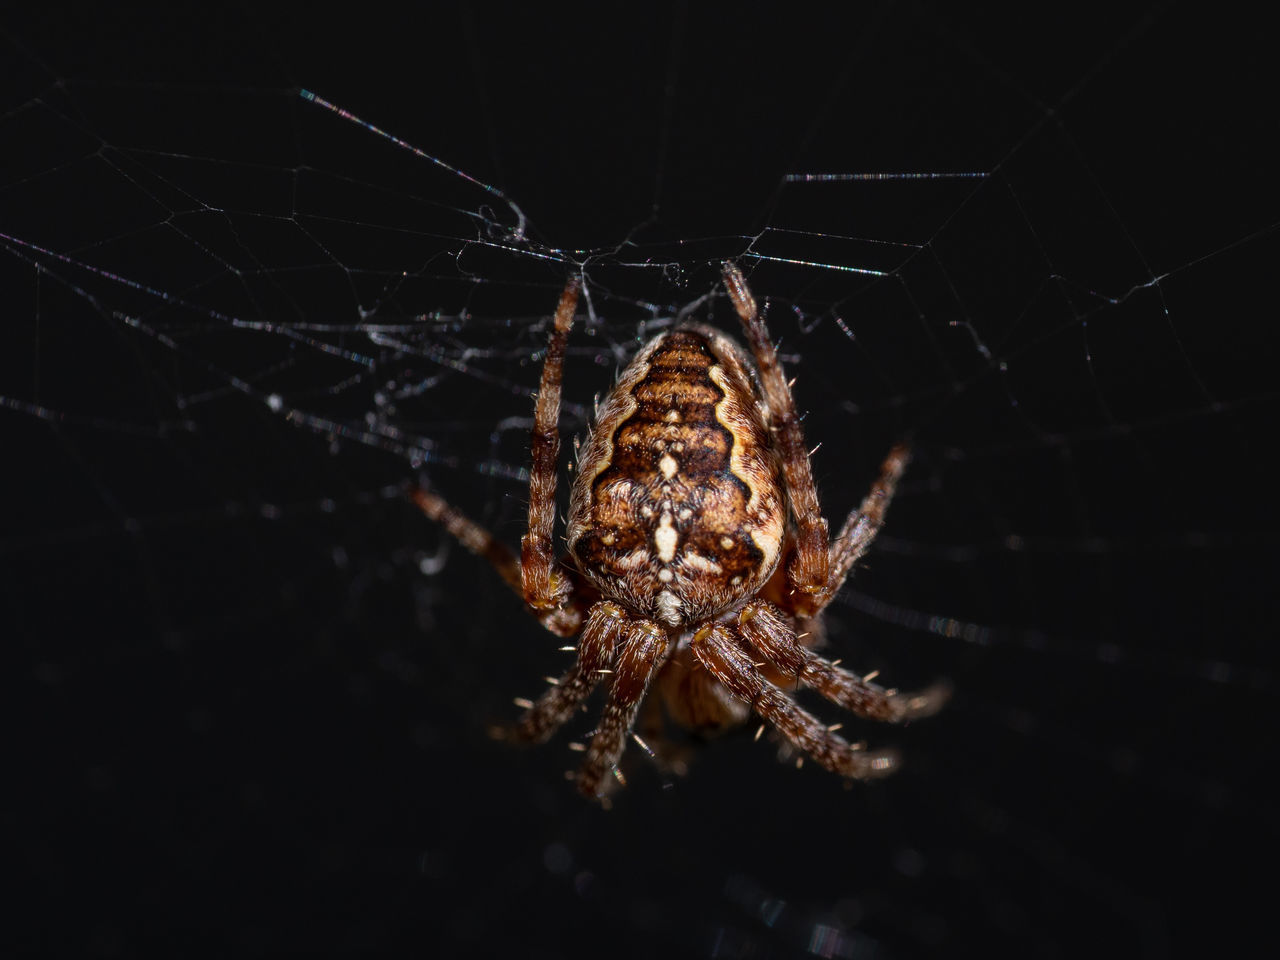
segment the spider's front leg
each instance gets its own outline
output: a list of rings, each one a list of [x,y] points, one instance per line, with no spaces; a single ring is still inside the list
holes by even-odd
[[[513,739],[528,742],[543,742],[567,721],[592,692],[603,676],[610,673],[618,644],[625,639],[626,614],[613,603],[601,602],[591,608],[577,648],[577,660],[572,668],[552,684],[536,702],[518,698],[516,704],[527,708],[511,731]]]
[[[633,619],[621,624],[625,637],[619,646],[609,696],[600,721],[589,745],[577,779],[578,790],[585,796],[599,798],[605,794],[604,778],[615,770],[635,721],[636,716],[653,678],[664,662],[668,646],[665,633],[652,621]]]
[[[701,628],[695,635],[691,645],[696,658],[728,689],[774,727],[791,743],[808,754],[828,770],[850,778],[863,779],[883,777],[893,772],[898,764],[897,753],[886,750],[869,752],[852,745],[832,731],[778,688],[763,677],[750,655],[737,644],[726,627],[718,623]]]
[[[834,664],[800,644],[793,628],[780,611],[768,602],[757,600],[746,604],[738,616],[738,631],[750,646],[784,674],[814,689],[827,699],[860,716],[888,722],[896,722],[928,716],[940,709],[950,694],[949,685],[939,683],[922,691],[905,694],[888,691]]]
[[[535,703],[518,699],[517,703],[527,708],[511,732],[513,739],[529,742],[544,742],[573,715],[605,675],[611,677],[610,693],[600,721],[589,746],[577,780],[580,792],[591,797],[601,797],[605,791],[602,781],[614,769],[623,752],[638,711],[653,678],[662,665],[669,645],[664,632],[655,623],[630,617],[620,606],[604,600],[591,607],[578,647],[578,658],[573,667],[553,683]]]

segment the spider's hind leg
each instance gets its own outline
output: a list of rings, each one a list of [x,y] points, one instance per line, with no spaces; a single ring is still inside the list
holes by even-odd
[[[730,261],[723,265],[723,279],[753,354],[769,411],[769,424],[779,451],[795,524],[795,549],[787,572],[795,589],[805,596],[818,595],[829,580],[828,525],[822,514],[803,433],[790,387],[787,383],[766,325],[741,271]]]
[[[841,529],[830,545],[830,566],[826,585],[816,598],[812,616],[825,608],[838,594],[855,563],[865,555],[881,528],[900,479],[910,461],[910,448],[905,444],[898,444],[891,449],[881,466],[879,475],[859,507],[850,513]]]
[[[528,519],[528,531],[522,540],[520,570],[522,591],[526,603],[535,611],[544,612],[558,610],[572,599],[572,585],[557,568],[553,537],[559,441],[559,416],[565,351],[580,292],[580,283],[576,278],[570,280],[562,294],[554,317],[535,405],[534,423],[531,432],[531,455]]]
[[[521,562],[509,548],[484,527],[473,521],[438,494],[417,486],[409,488],[409,497],[428,518],[439,525],[470,552],[488,561],[495,571],[514,592],[523,599]],[[582,595],[576,588],[560,606],[542,610],[526,606],[547,630],[559,637],[568,637],[577,633],[582,623]],[[564,576],[558,570],[556,576]]]

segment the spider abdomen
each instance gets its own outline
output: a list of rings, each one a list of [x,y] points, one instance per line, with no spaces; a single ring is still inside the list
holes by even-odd
[[[708,326],[686,325],[655,338],[631,361],[600,408],[599,419],[584,445],[571,499],[567,534],[569,549],[581,571],[603,595],[626,605],[637,615],[674,627],[703,621],[757,592],[777,567],[786,527],[786,504],[779,457],[766,424],[767,412],[754,378],[750,359],[736,343]]]

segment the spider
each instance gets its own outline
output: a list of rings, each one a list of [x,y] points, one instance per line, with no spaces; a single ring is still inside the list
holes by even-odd
[[[701,323],[684,322],[648,342],[627,366],[602,404],[578,459],[567,523],[568,563],[556,560],[553,539],[563,361],[581,284],[572,278],[560,297],[541,374],[532,432],[528,527],[518,556],[431,491],[414,489],[411,496],[424,513],[493,566],[548,631],[563,638],[579,635],[576,663],[535,701],[516,699],[524,711],[510,734],[528,743],[548,740],[607,676],[609,696],[575,779],[584,796],[605,799],[629,736],[654,755],[633,728],[650,687],[658,694],[646,707],[645,733],[661,728],[661,708],[673,721],[701,733],[719,732],[745,722],[753,711],[791,744],[829,770],[854,780],[881,777],[896,769],[896,754],[849,743],[799,705],[786,690],[804,685],[858,715],[891,723],[932,714],[947,697],[943,684],[912,695],[882,688],[812,652],[822,637],[821,615],[876,536],[910,455],[903,444],[891,449],[872,488],[833,540],[829,540],[792,395],[762,317],[739,269],[732,262],[723,264],[723,281],[746,335],[750,354],[727,336]]]

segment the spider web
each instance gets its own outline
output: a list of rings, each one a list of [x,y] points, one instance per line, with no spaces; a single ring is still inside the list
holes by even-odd
[[[1275,567],[1259,549],[1275,528],[1258,449],[1275,430],[1274,325],[1267,323],[1279,211],[1260,43],[1174,7],[1060,20],[955,18],[927,7],[884,5],[848,32],[750,11],[729,22],[678,6],[608,43],[582,22],[492,11],[438,14],[424,37],[393,21],[165,11],[101,22],[44,13],[6,24],[0,250],[6,320],[0,368],[6,495],[3,594],[28,729],[14,756],[24,785],[15,831],[36,908],[10,935],[18,948],[115,954],[149,943],[250,950],[439,945],[481,955],[621,954],[895,956],[973,948],[1054,955],[1105,939],[1119,953],[1159,957],[1223,941],[1248,917],[1248,895],[1225,884],[1231,910],[1208,929],[1209,877],[1234,874],[1241,844],[1275,839],[1253,772],[1251,731],[1273,710],[1278,685],[1262,646]],[[845,791],[825,773],[776,764],[771,746],[738,736],[698,750],[689,778],[669,784],[630,751],[627,789],[609,813],[585,807],[559,778],[589,720],[537,751],[514,752],[485,733],[566,663],[493,576],[413,511],[403,491],[423,481],[514,545],[522,534],[528,430],[548,318],[568,273],[586,278],[585,312],[569,343],[563,435],[579,434],[621,363],[690,305],[727,331],[737,324],[716,284],[723,259],[746,269],[796,385],[827,515],[836,523],[861,497],[889,445],[909,435],[916,457],[882,536],[832,612],[830,655],[906,688],[949,676],[958,694],[942,716],[901,731],[845,723],[851,736],[903,747],[909,765],[891,781]]]

